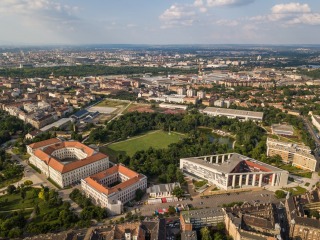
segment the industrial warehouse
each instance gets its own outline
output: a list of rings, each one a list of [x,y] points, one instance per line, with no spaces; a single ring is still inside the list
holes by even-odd
[[[263,112],[258,112],[242,110],[231,109],[221,108],[212,107],[208,107],[204,109],[203,112],[204,113],[210,116],[225,116],[229,118],[235,118],[241,120],[246,121],[250,120],[259,122],[263,120]]]

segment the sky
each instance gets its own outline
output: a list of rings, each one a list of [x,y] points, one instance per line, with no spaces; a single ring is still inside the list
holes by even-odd
[[[288,0],[0,0],[0,45],[28,44],[35,45],[64,44],[196,44],[320,44],[320,0],[300,0],[296,1]]]

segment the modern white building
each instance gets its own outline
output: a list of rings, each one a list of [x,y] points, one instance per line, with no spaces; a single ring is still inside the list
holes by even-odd
[[[222,99],[221,99],[214,101],[214,106],[222,108],[224,107],[229,108],[231,103],[230,102],[230,101]]]
[[[222,154],[197,157],[185,158],[180,159],[180,168],[185,175],[196,178],[206,179],[209,183],[213,184],[222,189],[246,188],[269,186],[276,186],[281,187],[286,186],[289,173],[286,171],[256,160],[236,153],[231,153],[227,154]]]
[[[158,107],[162,108],[175,109],[180,109],[185,110],[189,107],[185,105],[175,104],[162,103],[158,105],[160,106]]]
[[[81,187],[84,192],[86,196],[92,199],[94,203],[102,207],[107,208],[108,212],[113,215],[120,214],[123,212],[123,205],[128,202],[135,198],[137,189],[145,190],[147,187],[147,177],[141,174],[137,173],[122,165],[116,165],[108,169],[81,180]]]
[[[27,152],[30,154],[29,163],[40,169],[41,172],[58,184],[62,188],[78,182],[82,179],[106,169],[109,168],[109,158],[108,156],[93,149],[77,141],[63,141],[57,138],[51,139],[31,144],[27,146]]]
[[[197,93],[197,97],[200,99],[204,99],[206,96],[206,92],[204,91],[198,91]]]
[[[177,90],[178,95],[186,95],[186,89],[183,87],[179,88]]]
[[[212,107],[208,107],[204,109],[203,112],[204,113],[210,116],[225,116],[229,118],[236,118],[240,120],[244,120],[261,121],[263,120],[263,112],[258,112],[242,110],[231,109],[221,108]]]
[[[190,88],[190,89],[187,90],[187,97],[194,97],[196,95],[196,91],[195,90]]]
[[[180,184],[177,182],[173,183],[163,184],[156,185],[152,185],[154,186],[148,188],[147,190],[147,194],[148,194],[150,198],[161,198],[172,197],[172,191],[173,191],[175,187],[180,187]]]
[[[163,95],[159,97],[150,97],[149,96],[148,101],[154,100],[152,101],[160,102],[177,103],[184,103],[184,101],[185,95],[172,94],[170,95]]]

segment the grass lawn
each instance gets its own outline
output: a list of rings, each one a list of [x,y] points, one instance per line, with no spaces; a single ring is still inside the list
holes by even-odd
[[[278,167],[284,170],[286,170],[290,172],[292,174],[298,176],[307,178],[311,178],[312,176],[312,172],[297,168],[297,167],[287,164],[281,164],[279,165],[278,166]]]
[[[127,102],[117,101],[105,100],[103,101],[96,105],[96,106],[101,107],[124,107],[129,104]]]
[[[195,187],[196,188],[200,188],[207,184],[208,181],[206,180],[201,180],[199,181],[193,181],[193,183]]]
[[[17,182],[21,180],[23,176],[22,177],[22,173],[21,176],[18,176],[14,178],[10,179],[0,182],[0,188],[3,188],[9,185]]]
[[[18,210],[26,208],[33,208],[37,202],[42,201],[38,198],[33,198],[33,194],[32,190],[27,191],[27,192],[25,200],[22,200],[20,193],[16,193],[9,195],[8,194],[0,197],[0,203],[1,201],[0,208],[0,212],[3,211]]]
[[[300,195],[306,193],[307,190],[305,188],[298,186],[296,187],[288,188],[284,188],[284,190],[288,191],[293,195]]]
[[[170,136],[167,132],[159,131],[153,131],[147,133],[147,134],[123,141],[111,144],[106,147],[100,150],[110,155],[112,155],[126,152],[127,155],[132,156],[136,152],[142,150],[146,150],[152,147],[156,149],[162,149],[167,148],[170,144],[179,142],[184,135],[172,132]]]

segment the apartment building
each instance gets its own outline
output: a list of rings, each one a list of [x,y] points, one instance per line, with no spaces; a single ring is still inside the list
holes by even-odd
[[[306,212],[315,211],[320,211],[320,189],[317,188],[312,191],[300,196],[288,196],[286,199],[285,205],[289,226],[289,237],[293,239],[310,240],[316,240],[320,239],[320,220],[312,216],[306,214]]]
[[[224,222],[225,214],[222,209],[210,208],[212,209],[203,209],[186,211],[182,211],[180,214],[180,219],[181,227],[182,231],[190,231],[204,227],[209,226],[217,226],[218,223],[222,223]]]
[[[225,213],[225,222],[226,230],[231,237],[235,240],[265,240],[263,239],[272,240],[281,239],[281,227],[276,207],[273,203],[267,203],[256,205],[252,205],[246,202],[240,206],[230,207],[222,209]]]
[[[311,149],[307,146],[299,144],[295,144],[287,142],[285,142],[270,138],[268,138],[267,141],[267,156],[273,156],[277,155],[281,156],[283,162],[286,163],[291,164],[299,168],[312,171],[316,171],[318,167],[318,162],[316,158],[311,154]]]

